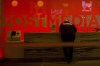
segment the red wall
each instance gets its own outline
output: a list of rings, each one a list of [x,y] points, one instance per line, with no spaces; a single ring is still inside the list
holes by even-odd
[[[4,13],[4,20],[3,18],[5,26],[4,32],[5,30],[5,40],[7,39],[6,36],[7,36],[7,32],[11,30],[21,30],[22,35],[21,36],[22,41],[24,38],[24,33],[27,32],[52,32],[52,24],[56,25],[55,26],[55,32],[59,32],[59,27],[60,23],[64,21],[64,19],[69,17],[69,20],[74,24],[75,24],[78,30],[78,32],[92,32],[96,31],[94,29],[96,26],[96,28],[100,28],[100,0],[83,0],[84,1],[86,2],[84,3],[88,3],[92,2],[92,6],[89,7],[92,8],[90,11],[81,11],[83,10],[82,5],[82,0],[48,0],[42,0],[44,4],[42,5],[44,6],[40,7],[37,4],[37,2],[41,0],[15,0],[18,2],[18,5],[14,7],[15,6],[11,6],[13,5],[11,4],[13,0],[4,0],[3,9],[4,7],[3,15]],[[47,23],[44,25],[42,24]],[[87,9],[89,9],[88,7]]]

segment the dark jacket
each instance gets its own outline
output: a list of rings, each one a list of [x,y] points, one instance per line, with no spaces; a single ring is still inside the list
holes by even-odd
[[[75,34],[77,31],[76,27],[74,26],[76,25],[71,24],[67,21],[65,21],[65,22],[61,24],[59,29],[61,34],[61,39],[64,41],[74,41],[75,39]]]

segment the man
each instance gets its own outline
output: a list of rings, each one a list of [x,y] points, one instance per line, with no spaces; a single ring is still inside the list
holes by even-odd
[[[75,34],[77,31],[76,27],[67,20],[65,21],[63,21],[65,22],[61,24],[59,29],[61,34],[61,38],[63,42],[74,42],[75,38]],[[69,64],[72,60],[73,51],[73,47],[72,46],[70,47],[63,47],[64,55],[65,53],[65,58],[68,59],[67,61]]]

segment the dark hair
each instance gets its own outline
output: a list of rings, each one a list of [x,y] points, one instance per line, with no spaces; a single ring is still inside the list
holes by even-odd
[[[68,21],[64,21],[64,23],[71,23]]]

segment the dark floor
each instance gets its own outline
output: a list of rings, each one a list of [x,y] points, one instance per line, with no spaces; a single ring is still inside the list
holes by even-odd
[[[73,61],[72,63],[68,63],[64,61],[56,62],[42,62],[44,61],[40,62],[33,62],[35,61],[31,62],[13,62],[15,61],[11,62],[12,61],[6,62],[8,61],[4,62],[0,62],[0,66],[100,66],[100,60],[86,60],[84,61]]]

